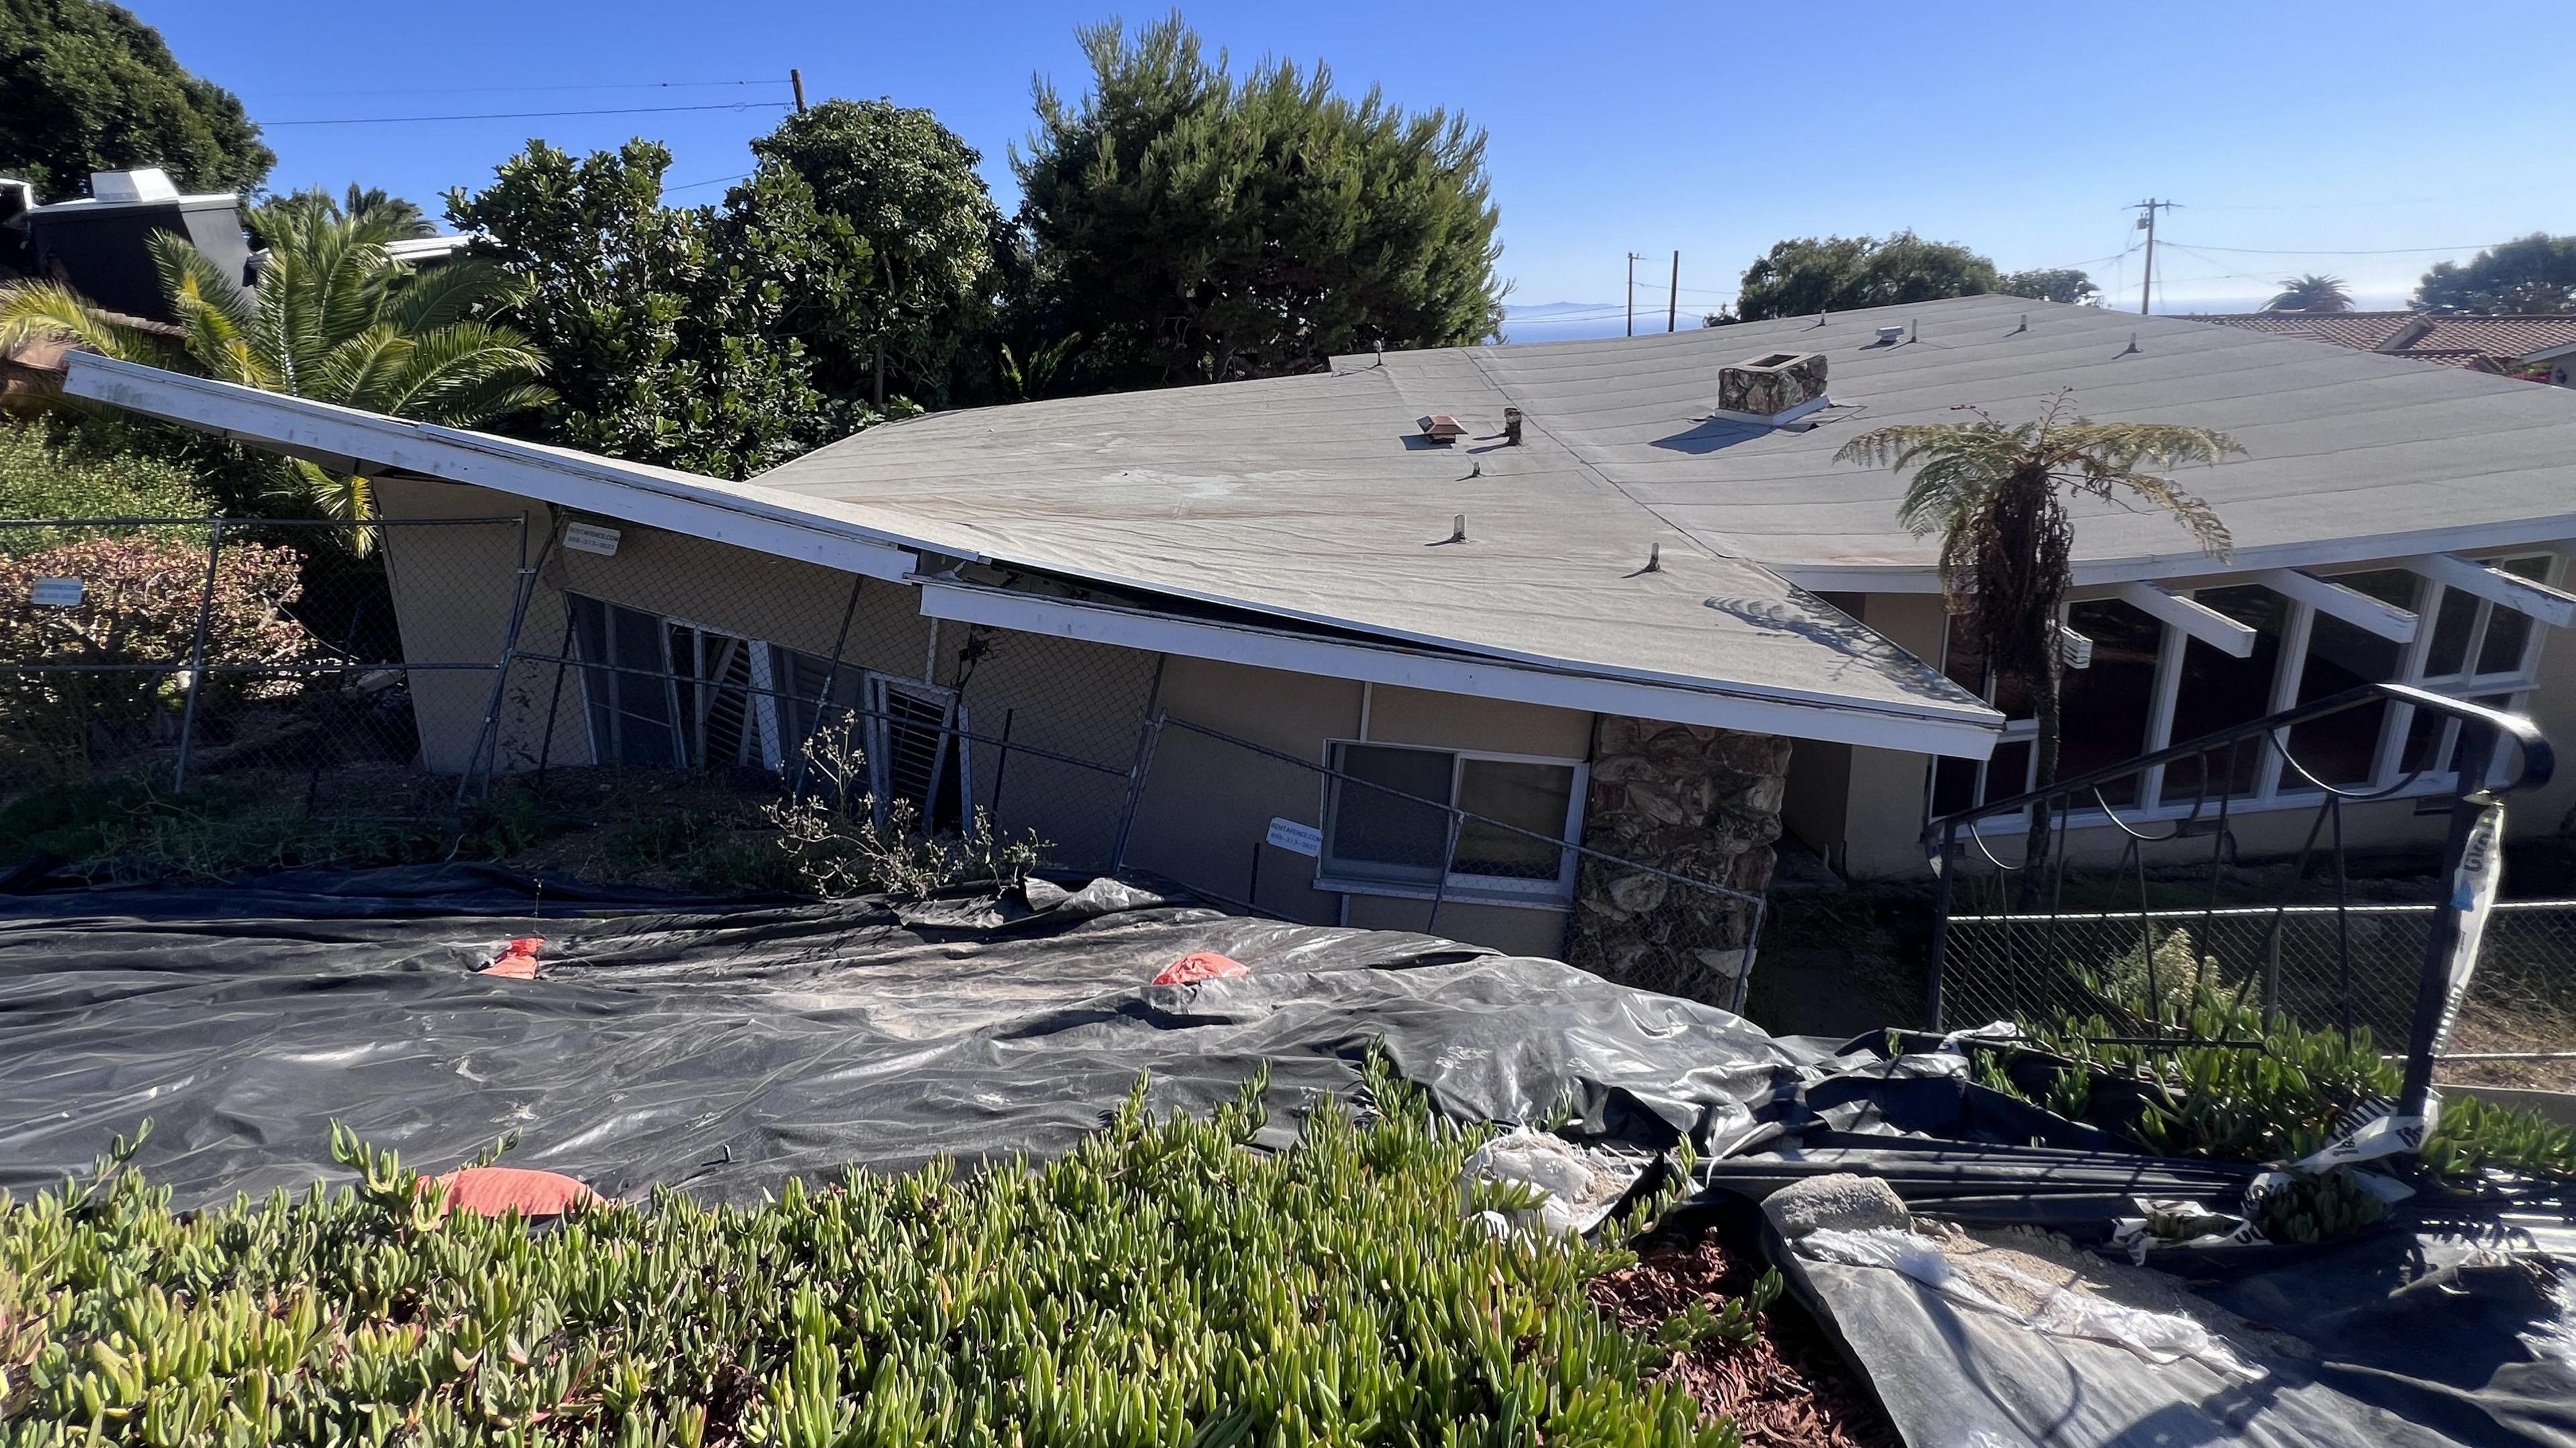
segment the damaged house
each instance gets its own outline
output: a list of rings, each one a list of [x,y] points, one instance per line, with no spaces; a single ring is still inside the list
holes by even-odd
[[[1933,547],[1895,524],[1901,478],[1831,460],[1859,429],[1953,418],[1962,404],[2022,418],[2068,387],[2088,416],[2208,425],[2236,435],[2247,455],[2188,478],[2235,532],[2234,560],[2203,558],[2162,515],[2084,514],[2068,626],[2093,644],[2071,682],[2064,770],[2073,773],[2378,678],[2576,719],[2576,682],[2546,636],[2576,620],[2561,553],[2576,530],[2576,392],[2289,338],[1996,296],[1659,336],[1342,357],[1327,374],[939,413],[877,428],[737,484],[80,357],[66,390],[373,477],[388,519],[524,519],[524,530],[383,530],[407,658],[508,658],[503,688],[460,672],[412,679],[422,764],[444,772],[583,764],[785,772],[833,705],[861,711],[875,785],[948,822],[982,809],[1092,867],[1120,861],[1297,919],[1421,929],[1528,954],[1567,955],[1670,990],[1741,967],[1716,950],[1656,961],[1653,880],[1582,869],[1565,841],[1685,877],[1759,891],[1783,830],[1853,877],[1920,873],[1926,816],[2026,787],[2030,723],[1946,630]],[[2451,740],[2394,705],[2323,720],[2299,752],[2336,785],[2407,780],[2440,790]],[[2243,854],[2281,847],[2302,789],[2272,761],[2226,781],[2161,776],[2107,809],[2168,819],[2224,788]],[[2439,839],[2404,790],[2351,813],[2356,844]],[[2553,828],[2571,778],[2520,823]]]

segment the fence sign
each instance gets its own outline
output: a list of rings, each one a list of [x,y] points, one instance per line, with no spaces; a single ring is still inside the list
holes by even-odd
[[[1321,829],[1275,816],[1268,826],[1267,842],[1276,847],[1309,857],[1320,857],[1322,846]]]
[[[621,536],[619,530],[594,524],[575,522],[567,525],[563,537],[563,543],[566,548],[602,556],[616,556]]]
[[[85,590],[84,581],[79,578],[56,578],[36,578],[31,587],[30,602],[38,606],[71,608],[79,606],[83,602]]]

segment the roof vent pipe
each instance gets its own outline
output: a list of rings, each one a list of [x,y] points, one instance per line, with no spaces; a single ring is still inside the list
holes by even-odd
[[[1518,407],[1505,407],[1503,417],[1505,446],[1518,446],[1522,444],[1523,414]]]

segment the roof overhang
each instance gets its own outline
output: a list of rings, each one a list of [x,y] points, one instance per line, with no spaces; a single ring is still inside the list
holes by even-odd
[[[1339,620],[1312,621],[1388,636],[1386,645],[1318,638],[1292,629],[1223,624],[923,578],[922,555],[987,561],[988,544],[867,528],[802,495],[402,419],[81,353],[72,357],[64,393],[202,429],[349,474],[398,474],[466,484],[863,575],[922,585],[925,615],[1335,677],[1914,752],[1984,758],[2001,729],[2001,715],[1975,702],[1880,703],[1803,688],[1731,685],[1660,673],[1595,671],[1438,640],[1412,639]],[[1242,601],[1194,594],[1146,580],[1083,574],[1085,581],[1242,608]]]
[[[861,528],[761,495],[759,489],[461,430],[421,423],[76,352],[63,385],[64,394],[177,422],[352,474],[398,473],[469,484],[883,579],[900,580],[917,570],[916,551],[934,546]]]
[[[2075,560],[2071,586],[2080,589],[2130,583],[2218,578],[2271,569],[2330,567],[2402,559],[2418,555],[2482,551],[2559,543],[2576,537],[2576,512],[2562,512],[2509,522],[2395,532],[2238,550],[2226,560],[2195,552],[2116,559]],[[1820,593],[1938,593],[1942,590],[1936,566],[1909,563],[1877,565],[1768,564],[1777,574],[1802,587]]]
[[[1992,710],[1932,706],[1919,709],[1787,699],[1743,689],[1697,688],[1367,642],[1321,639],[1306,634],[1025,593],[931,577],[919,579],[922,613],[933,618],[1273,669],[1440,692],[1930,754],[1983,759],[1992,749],[2003,719]]]

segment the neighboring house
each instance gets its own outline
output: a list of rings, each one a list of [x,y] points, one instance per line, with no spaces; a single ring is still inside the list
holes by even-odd
[[[2236,314],[2198,314],[2180,318],[2280,336],[2298,338],[2488,373],[2528,377],[2561,386],[2576,385],[2568,359],[2576,354],[2576,314],[2493,315],[2445,315],[2408,311],[2316,313],[2283,311]]]
[[[2088,416],[2209,425],[2236,435],[2248,455],[2181,480],[2216,504],[2240,546],[2232,564],[2202,557],[2167,516],[2079,508],[2072,626],[2095,639],[2090,667],[2072,675],[2065,769],[2088,769],[2370,678],[2399,678],[2532,710],[2550,730],[2576,723],[2576,661],[2541,644],[2576,608],[2557,586],[2576,521],[2576,394],[2256,332],[1993,296],[1649,337],[1337,358],[1329,374],[939,413],[871,430],[740,485],[367,414],[81,357],[70,391],[373,474],[393,516],[614,522],[616,553],[551,548],[532,571],[524,635],[598,662],[549,726],[541,687],[502,701],[500,758],[780,766],[805,720],[732,705],[718,760],[691,753],[671,691],[626,692],[609,660],[680,670],[699,700],[821,688],[815,665],[836,650],[859,665],[843,691],[1033,742],[1125,736],[1160,711],[1301,759],[1540,822],[1624,856],[1760,886],[1775,819],[1853,876],[1920,874],[1926,810],[2019,791],[2029,768],[2027,710],[1983,706],[1984,676],[1947,635],[1930,541],[1895,524],[1900,477],[1832,460],[1865,427],[1955,420],[1962,405],[2028,418],[2070,386]],[[1424,896],[1446,889],[1443,934],[1538,951],[1587,920],[1571,857],[1424,875],[1422,825],[1349,808],[1299,770],[1202,749],[1156,762],[1192,784],[1189,809],[1137,818],[1132,862],[1201,880],[1213,866],[1281,912],[1416,929]],[[522,559],[433,546],[396,528],[384,542],[412,656],[438,658],[436,636],[497,629]],[[2439,780],[2450,740],[2377,710],[2302,732],[2301,751],[2334,782]],[[421,677],[414,690],[426,763],[463,767],[489,699]],[[2242,850],[2296,849],[2298,793],[2269,766],[2233,782]],[[2346,819],[2357,844],[2436,838],[2404,793]],[[1080,845],[1116,825],[1116,793],[1085,806],[1008,822]],[[1321,860],[1261,854],[1272,817],[1318,826]],[[2172,771],[2123,810],[2171,819],[2189,804]],[[2575,771],[2516,818],[2547,829],[2567,807]],[[1448,446],[1424,436],[1435,415],[1464,426]],[[958,788],[983,804],[992,769]]]

